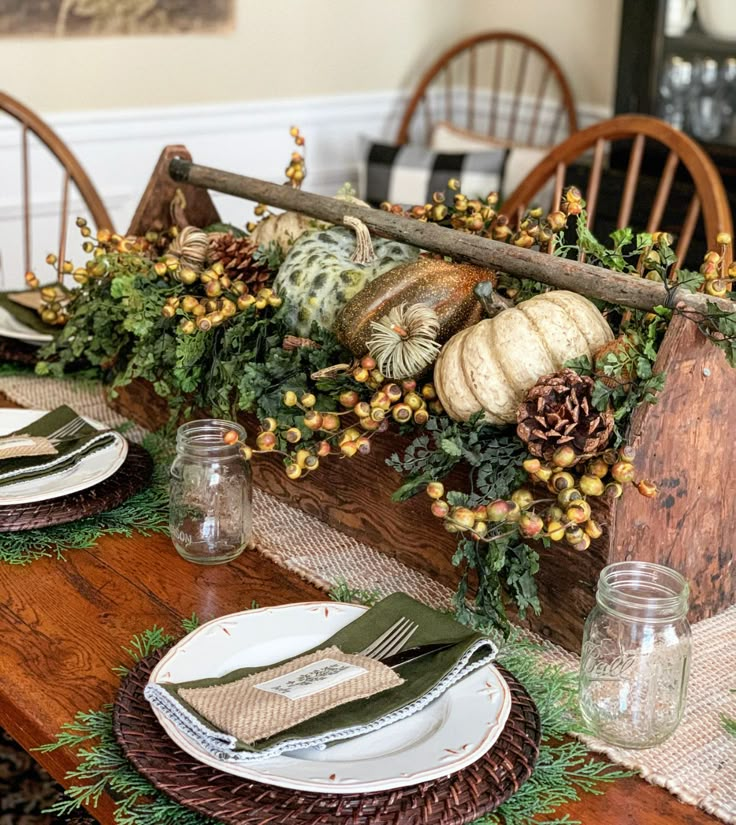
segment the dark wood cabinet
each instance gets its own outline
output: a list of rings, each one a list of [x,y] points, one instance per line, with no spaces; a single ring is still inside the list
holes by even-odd
[[[697,19],[697,10],[688,31],[679,36],[668,36],[665,32],[666,0],[623,0],[619,47],[615,108],[616,114],[636,112],[661,116],[659,88],[663,69],[674,56],[690,62],[709,57],[722,64],[730,58],[736,59],[736,40],[715,39],[704,32]],[[704,140],[692,133],[691,125],[686,122],[683,128],[704,146],[720,170],[728,189],[736,195],[736,106],[734,113],[724,118],[724,128],[722,134],[712,140]],[[731,99],[736,98],[736,78],[731,85]]]

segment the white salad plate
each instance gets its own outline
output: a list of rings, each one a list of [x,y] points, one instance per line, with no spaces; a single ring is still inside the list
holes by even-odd
[[[218,760],[190,739],[153,706],[153,710],[168,736],[186,753],[214,769],[254,781],[290,789],[337,794],[355,794],[410,786],[452,774],[480,758],[489,750],[503,730],[511,708],[511,696],[507,684],[495,667],[486,664],[451,687],[447,692],[417,714],[369,734],[327,746],[294,751],[257,762],[237,763]],[[244,611],[213,620],[193,631],[169,651],[153,670],[148,683],[184,682],[221,676],[238,668],[269,665],[315,647],[360,616],[366,607],[332,602],[310,602]]]
[[[73,466],[59,472],[0,486],[0,506],[14,505],[44,501],[84,490],[101,482],[117,471],[124,462],[128,452],[128,441],[117,433],[116,438],[108,445],[82,458]],[[19,409],[0,409],[0,436],[6,435],[26,427],[47,413],[46,411]],[[105,425],[90,419],[84,419],[90,424],[99,429],[106,429]]]
[[[9,312],[4,307],[0,307],[0,336],[11,338],[33,344],[42,344],[52,341],[54,336],[50,334],[38,332],[32,328],[27,326],[19,321]]]

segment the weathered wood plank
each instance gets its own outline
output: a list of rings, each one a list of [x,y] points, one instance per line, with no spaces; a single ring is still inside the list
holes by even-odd
[[[733,604],[736,599],[736,570],[733,557],[733,536],[736,525],[736,466],[732,457],[730,424],[736,417],[736,371],[727,364],[724,354],[704,338],[693,324],[680,317],[673,319],[658,355],[657,369],[666,372],[665,386],[656,405],[640,406],[632,420],[632,443],[638,450],[636,465],[640,477],[655,480],[659,490],[656,500],[647,499],[628,488],[616,509],[610,561],[634,559],[658,562],[673,567],[685,576],[690,585],[691,621],[706,618]]]

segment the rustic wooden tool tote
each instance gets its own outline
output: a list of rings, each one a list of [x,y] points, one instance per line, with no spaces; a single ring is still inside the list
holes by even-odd
[[[691,620],[698,620],[714,614],[734,603],[736,583],[731,546],[736,523],[736,462],[731,460],[730,423],[736,419],[736,371],[728,365],[722,352],[701,335],[694,324],[679,316],[670,323],[655,366],[668,375],[657,405],[642,405],[633,415],[630,441],[637,449],[637,475],[654,480],[661,491],[655,500],[645,499],[630,487],[617,503],[596,502],[596,517],[605,524],[604,534],[584,554],[557,544],[548,549],[537,546],[541,559],[538,580],[543,612],[528,619],[531,627],[570,649],[578,651],[584,620],[593,605],[597,576],[604,565],[629,558],[669,564],[687,577],[691,587]],[[178,188],[185,194],[189,222],[203,227],[220,219],[207,190],[219,191],[339,224],[347,214],[360,218],[372,232],[484,266],[634,308],[646,309],[675,300],[700,311],[708,300],[703,294],[668,295],[663,285],[565,259],[523,249],[298,190],[195,165],[183,145],[165,148],[131,224],[130,233],[143,233],[156,221],[169,222],[169,204]],[[389,432],[375,442],[370,460],[325,462],[307,481],[288,481],[278,457],[259,457],[253,464],[255,482],[261,488],[454,588],[459,574],[451,562],[455,541],[432,517],[424,495],[399,505],[389,500],[401,479],[385,465],[385,459],[408,441]],[[166,406],[144,383],[121,389],[116,405],[141,424],[152,426],[152,410],[158,409],[161,424],[167,416]],[[459,469],[449,486],[462,487],[464,474]],[[245,424],[252,430],[258,423],[246,416]]]

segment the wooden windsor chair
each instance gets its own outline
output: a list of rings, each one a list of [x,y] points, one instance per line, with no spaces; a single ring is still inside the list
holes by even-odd
[[[505,31],[483,33],[464,39],[443,53],[421,78],[407,106],[399,127],[397,143],[422,142],[418,133],[418,121],[424,120],[423,142],[428,144],[435,125],[441,122],[511,145],[549,147],[578,129],[574,101],[565,75],[553,56],[540,44],[522,35]],[[528,102],[531,107],[527,118],[520,117]]]
[[[65,255],[69,214],[70,192],[72,186],[76,189],[96,227],[113,229],[111,218],[91,180],[75,156],[58,135],[37,115],[23,104],[5,93],[0,92],[0,110],[18,122],[21,130],[20,149],[21,191],[23,231],[23,262],[26,272],[32,270],[32,256],[31,235],[33,214],[31,190],[31,151],[30,136],[35,135],[62,168],[62,185],[59,216],[59,231],[57,251],[57,274],[60,276]]]
[[[633,227],[648,232],[664,230],[676,235],[676,252],[678,264],[684,263],[700,217],[703,223],[705,243],[713,245],[719,232],[733,233],[732,214],[723,182],[717,169],[704,150],[692,139],[663,121],[649,116],[633,114],[619,116],[598,123],[576,133],[550,151],[517,187],[504,203],[503,210],[508,216],[519,216],[553,180],[552,208],[559,205],[570,165],[592,150],[592,161],[583,191],[587,206],[587,225],[595,233],[596,221],[601,205],[602,183],[606,169],[606,156],[612,144],[625,141],[632,143],[619,194],[620,198],[614,228],[630,226],[636,203],[638,216],[646,215],[645,225]],[[655,183],[650,207],[637,198],[647,143],[665,155],[660,177]],[[670,199],[676,187],[679,201],[687,204],[678,224]],[[684,187],[675,178],[683,169],[688,180]]]

